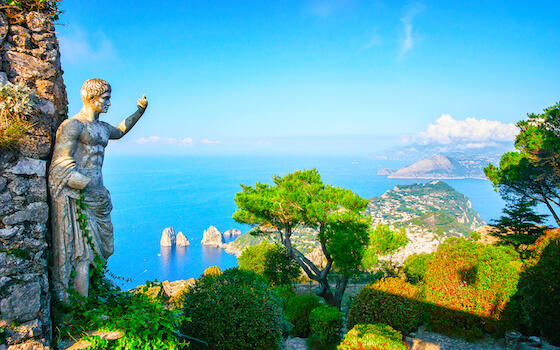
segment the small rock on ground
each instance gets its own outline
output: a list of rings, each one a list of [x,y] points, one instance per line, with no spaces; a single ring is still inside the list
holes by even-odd
[[[286,339],[285,344],[284,350],[308,350],[306,340],[302,338],[292,338],[290,337]]]

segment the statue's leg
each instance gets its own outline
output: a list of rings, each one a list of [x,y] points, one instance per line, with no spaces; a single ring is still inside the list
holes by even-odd
[[[80,261],[76,266],[76,275],[74,281],[74,285],[76,292],[80,295],[84,297],[88,297],[89,281],[89,273],[90,265],[89,261]]]

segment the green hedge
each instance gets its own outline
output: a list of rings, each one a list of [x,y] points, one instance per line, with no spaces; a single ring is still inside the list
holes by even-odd
[[[288,321],[292,323],[293,327],[292,333],[299,337],[308,337],[311,333],[309,321],[309,316],[314,309],[320,306],[320,302],[319,298],[313,295],[297,295],[290,299],[287,304],[286,313]]]
[[[540,237],[535,244],[535,250],[526,265],[524,273],[522,273],[519,284],[519,291],[518,295],[523,316],[531,331],[543,335],[556,345],[560,345],[560,233],[560,229],[547,231],[545,236]]]
[[[492,332],[509,325],[500,324],[502,314],[511,298],[516,292],[521,264],[518,254],[511,248],[479,244],[465,239],[450,238],[440,245],[428,265],[423,284],[424,300],[428,305],[428,315],[430,324],[435,330],[449,332],[475,332],[471,335],[480,334],[482,330]]]
[[[282,339],[283,315],[281,301],[277,293],[270,288],[266,280],[254,273],[236,269],[228,269],[220,275],[213,275],[203,276],[198,279],[194,288],[184,295],[184,315],[192,320],[184,323],[182,329],[184,334],[206,341],[212,350],[224,350],[237,349],[241,350],[258,349],[267,350],[282,349]]]
[[[323,305],[313,310],[309,317],[310,328],[314,338],[319,345],[325,345],[337,343],[340,338],[340,334],[343,324],[343,317],[341,312],[335,307],[327,305]]]
[[[380,323],[388,325],[404,333],[408,333],[417,329],[422,322],[423,316],[423,305],[420,300],[419,289],[415,286],[405,282],[398,278],[393,277],[391,278],[386,278],[363,288],[353,301],[349,314],[348,327],[352,327],[357,324]]]

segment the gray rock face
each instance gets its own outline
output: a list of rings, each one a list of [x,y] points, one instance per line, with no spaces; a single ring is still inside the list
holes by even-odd
[[[10,297],[2,300],[0,304],[0,309],[2,314],[11,316],[12,320],[22,322],[33,320],[37,315],[40,310],[41,304],[40,299],[41,291],[41,287],[39,283],[35,282],[25,285],[14,285],[11,290]]]
[[[179,246],[190,246],[190,242],[188,241],[186,236],[181,232],[179,232],[176,237],[176,245]]]
[[[0,84],[19,83],[35,90],[39,101],[26,116],[33,125],[21,141],[17,151],[0,150],[0,236],[2,247],[0,258],[0,326],[5,327],[15,321],[20,325],[5,331],[5,343],[0,345],[0,349],[48,349],[52,328],[50,316],[50,295],[47,266],[48,253],[46,224],[49,214],[46,184],[46,163],[50,158],[54,133],[64,118],[67,101],[58,52],[58,44],[51,19],[44,13],[37,11],[23,12],[23,21],[10,24],[3,10],[0,17]],[[0,0],[0,5],[7,5],[4,0]]]
[[[163,230],[161,239],[160,240],[160,245],[163,246],[171,246],[175,245],[176,239],[176,235],[174,230],[173,227],[168,227]]]
[[[46,176],[46,161],[42,160],[26,157],[21,159],[15,166],[6,171],[13,174],[26,175],[31,175]]]
[[[203,234],[203,238],[201,242],[201,245],[205,245],[209,246],[220,247],[223,243],[223,239],[222,235],[214,226],[210,226],[207,230],[205,230]]]

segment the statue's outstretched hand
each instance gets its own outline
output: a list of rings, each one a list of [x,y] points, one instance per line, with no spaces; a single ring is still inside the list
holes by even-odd
[[[146,109],[148,105],[148,102],[145,95],[143,95],[141,99],[138,99],[137,104],[138,106],[143,108]]]

